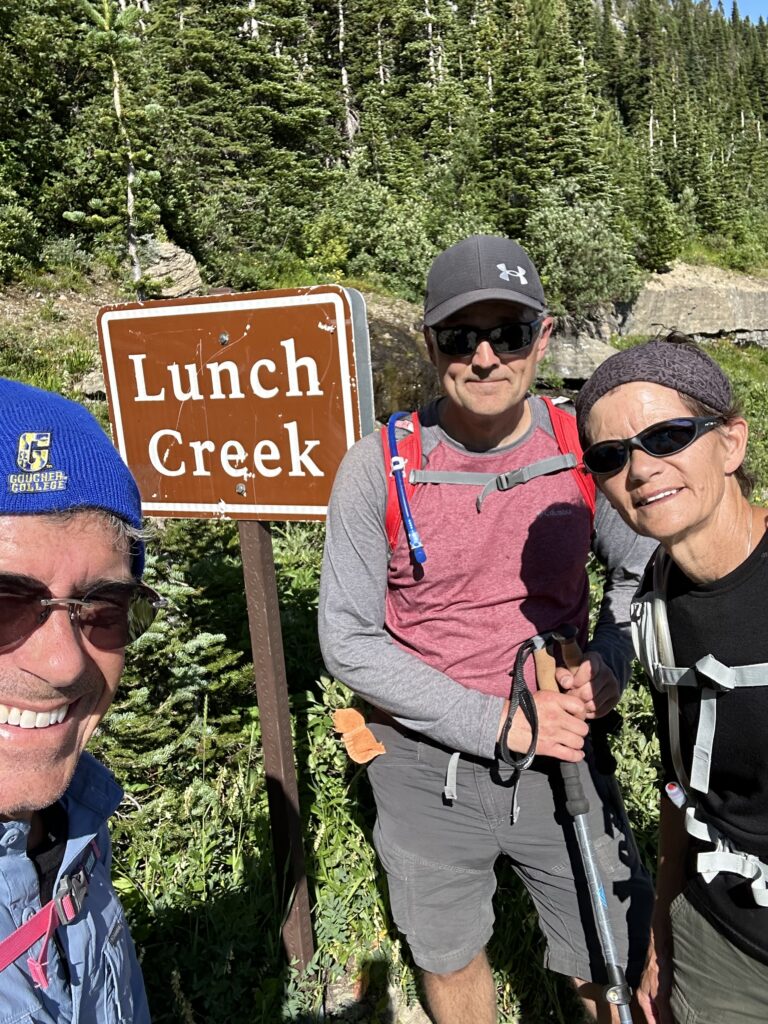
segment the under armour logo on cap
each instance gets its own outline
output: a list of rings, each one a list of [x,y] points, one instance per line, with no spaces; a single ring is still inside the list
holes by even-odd
[[[510,270],[507,269],[506,264],[502,263],[497,264],[497,268],[500,272],[499,276],[504,282],[509,282],[511,277],[514,277],[518,279],[521,285],[527,285],[528,281],[527,280],[525,269],[518,265],[516,271]]]
[[[428,273],[424,311],[424,325],[433,327],[478,302],[495,302],[510,303],[523,308],[525,316],[530,319],[530,313],[543,314],[546,308],[544,292],[538,273],[528,253],[514,240],[502,236],[486,235],[473,235],[448,248],[436,257]]]

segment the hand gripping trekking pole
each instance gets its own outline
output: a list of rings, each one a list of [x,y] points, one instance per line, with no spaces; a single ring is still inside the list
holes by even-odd
[[[607,1004],[617,1006],[620,1024],[633,1024],[629,1007],[630,993],[624,973],[619,961],[607,908],[604,887],[599,875],[592,839],[588,826],[589,803],[582,786],[580,764],[562,761],[560,766],[566,795],[566,809],[573,819],[575,833],[587,882],[595,924],[603,954],[608,981],[603,993]],[[559,688],[555,676],[555,661],[545,648],[534,653],[539,689],[557,692]],[[583,660],[578,645],[571,634],[554,632],[551,636],[560,643],[566,665],[574,674]]]

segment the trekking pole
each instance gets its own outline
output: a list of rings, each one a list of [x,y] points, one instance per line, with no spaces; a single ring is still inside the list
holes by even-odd
[[[599,875],[592,839],[588,826],[589,803],[582,785],[580,763],[561,762],[560,767],[566,795],[566,810],[573,820],[577,842],[586,878],[595,923],[609,981],[602,993],[608,1005],[617,1006],[620,1024],[633,1024],[629,1005],[631,996],[624,972],[619,961],[608,912],[604,887]],[[541,690],[560,691],[555,676],[555,660],[545,647],[534,652],[538,685]],[[572,635],[554,632],[551,637],[560,643],[567,669],[575,673],[582,660],[580,649]]]

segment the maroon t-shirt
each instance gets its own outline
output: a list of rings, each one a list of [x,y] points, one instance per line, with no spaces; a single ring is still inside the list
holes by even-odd
[[[590,548],[591,516],[572,473],[565,471],[535,479],[505,492],[490,492],[478,513],[476,501],[483,485],[418,484],[410,503],[428,558],[423,570],[414,568],[402,530],[389,563],[385,626],[397,644],[468,688],[503,697],[509,696],[511,670],[518,647],[535,634],[571,623],[578,628],[581,645],[586,643],[588,584],[585,566]],[[559,454],[556,440],[538,425],[524,444],[487,453],[468,452],[443,438],[427,455],[424,469],[456,472],[505,473]],[[529,686],[534,689],[533,663],[526,665]]]

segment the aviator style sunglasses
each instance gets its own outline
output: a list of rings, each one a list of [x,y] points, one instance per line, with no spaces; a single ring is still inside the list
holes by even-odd
[[[438,349],[441,353],[451,356],[466,356],[474,353],[481,341],[487,340],[497,355],[509,354],[521,351],[531,346],[535,339],[543,318],[531,322],[502,324],[495,327],[483,329],[472,326],[463,325],[452,327],[432,328]]]
[[[72,622],[76,623],[85,638],[95,647],[103,651],[116,651],[133,642],[146,631],[155,619],[158,609],[168,605],[168,601],[146,585],[133,582],[110,582],[97,585],[80,598],[54,598],[43,583],[33,579],[7,574],[0,574],[0,651],[14,646],[25,640],[46,621],[56,607],[66,608]]]
[[[639,449],[654,457],[661,458],[679,453],[689,446],[696,440],[723,422],[722,417],[685,417],[662,421],[650,426],[631,438],[601,441],[591,445],[583,453],[583,463],[588,471],[598,476],[615,474],[625,466],[633,449]]]

